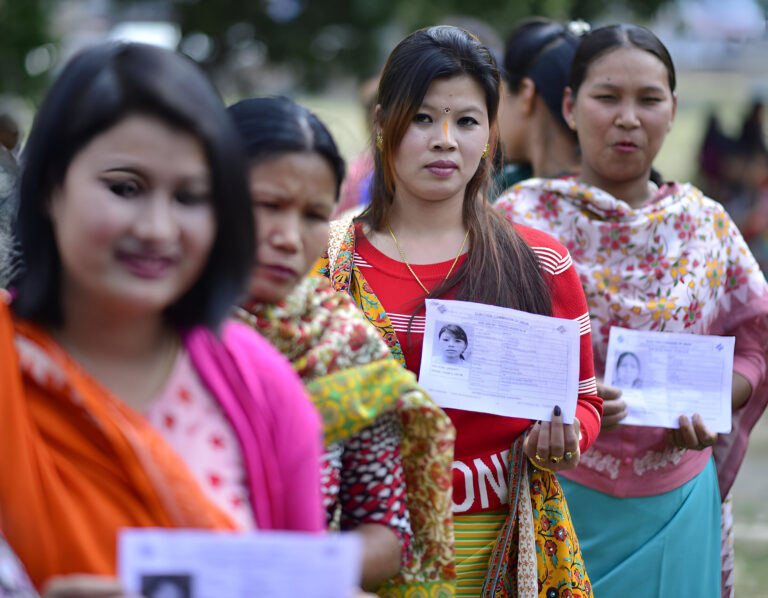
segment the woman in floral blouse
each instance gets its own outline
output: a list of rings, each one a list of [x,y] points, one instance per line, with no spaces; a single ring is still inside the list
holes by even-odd
[[[496,206],[515,221],[551,233],[569,248],[586,293],[592,321],[596,374],[604,373],[609,330],[613,326],[644,330],[736,336],[732,394],[733,432],[719,437],[705,427],[699,415],[679,417],[679,430],[620,425],[628,410],[617,388],[601,387],[601,395],[605,401],[601,435],[576,470],[565,472],[563,485],[597,596],[716,596],[720,595],[721,547],[721,497],[726,498],[745,452],[748,434],[767,403],[765,381],[768,311],[768,286],[742,237],[722,207],[689,184],[669,183],[658,186],[650,181],[651,166],[672,123],[676,108],[675,73],[668,51],[650,31],[630,24],[601,28],[584,37],[575,56],[564,103],[564,117],[579,139],[582,158],[579,178],[532,179],[513,187]],[[728,593],[727,565],[723,570],[723,593]]]

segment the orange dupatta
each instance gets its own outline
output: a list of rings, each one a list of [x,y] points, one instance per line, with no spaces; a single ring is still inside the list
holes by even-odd
[[[38,588],[52,575],[73,573],[116,574],[117,530],[122,527],[177,527],[233,529],[233,523],[204,496],[203,492],[181,459],[140,414],[127,407],[82,370],[46,332],[29,322],[13,320],[9,308],[0,302],[0,489],[0,526]]]

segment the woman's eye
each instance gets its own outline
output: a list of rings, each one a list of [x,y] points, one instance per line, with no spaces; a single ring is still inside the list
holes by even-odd
[[[604,94],[605,95],[599,95],[595,96],[596,99],[600,101],[612,101],[616,99],[616,96]]]
[[[252,203],[255,207],[272,211],[278,210],[280,207],[278,203],[273,201],[258,200]]]
[[[414,116],[414,122],[421,124],[428,124],[432,122],[432,121],[431,117],[427,114],[421,113],[419,113]]]
[[[330,217],[325,214],[318,212],[310,212],[305,214],[305,218],[312,221],[317,222],[321,222],[326,223],[330,221]]]
[[[640,100],[644,103],[649,104],[661,103],[662,99],[657,97],[645,97]]]
[[[479,124],[477,120],[475,118],[468,116],[464,116],[466,117],[463,117],[458,120],[458,124],[463,127],[469,127],[474,126]]]
[[[187,205],[196,205],[208,203],[211,199],[207,193],[180,192],[176,194],[176,199],[180,204]]]
[[[111,192],[120,197],[129,198],[137,196],[140,192],[140,187],[135,181],[112,181],[107,183]]]

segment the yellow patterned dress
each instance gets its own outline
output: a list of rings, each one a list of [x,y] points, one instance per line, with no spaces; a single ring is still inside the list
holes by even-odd
[[[254,327],[289,359],[300,376],[323,419],[326,444],[331,455],[337,446],[352,442],[355,437],[394,417],[401,428],[400,454],[406,489],[406,501],[411,530],[410,543],[399,574],[376,590],[379,595],[390,597],[446,598],[454,596],[454,543],[451,507],[451,469],[455,431],[449,419],[418,386],[413,375],[401,367],[374,329],[369,326],[348,295],[335,292],[326,279],[311,277],[304,280],[285,301],[278,305],[248,304],[237,312],[238,318]]]

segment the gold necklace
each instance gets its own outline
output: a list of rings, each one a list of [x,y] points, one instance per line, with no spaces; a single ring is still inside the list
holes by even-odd
[[[412,275],[427,295],[431,292],[426,287],[419,278],[407,260],[403,250],[402,249],[399,244],[394,233],[389,225],[387,225],[389,232],[393,239],[403,262],[406,266]],[[468,229],[457,254],[448,272],[445,277],[444,281],[448,280],[456,264],[464,249],[468,237],[469,231]]]

